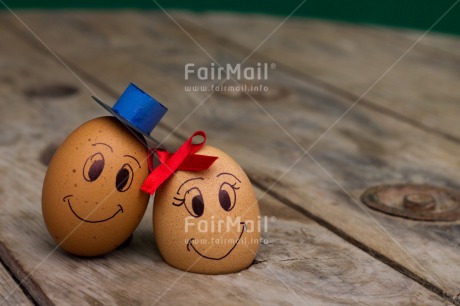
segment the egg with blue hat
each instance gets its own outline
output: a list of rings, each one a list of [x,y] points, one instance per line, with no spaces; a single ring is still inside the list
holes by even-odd
[[[160,145],[150,134],[168,110],[162,104],[133,84],[130,84],[112,108],[94,96],[95,101],[110,112],[112,116],[99,117],[85,123],[72,132],[63,142],[52,157],[45,176],[42,193],[42,211],[46,227],[52,238],[64,250],[77,256],[98,256],[111,252],[129,239],[144,215],[149,199],[149,195],[141,191],[140,187],[149,174],[149,170],[147,162],[149,143],[154,142],[156,147]]]

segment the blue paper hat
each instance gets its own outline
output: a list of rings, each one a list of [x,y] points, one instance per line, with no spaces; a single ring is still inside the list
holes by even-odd
[[[112,108],[93,96],[94,100],[127,126],[158,144],[159,142],[149,135],[154,128],[160,121],[168,109],[149,95],[132,83],[129,85]]]

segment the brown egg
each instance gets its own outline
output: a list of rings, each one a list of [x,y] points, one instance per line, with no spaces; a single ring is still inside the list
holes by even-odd
[[[44,219],[49,232],[60,247],[73,254],[83,256],[96,256],[110,252],[129,238],[143,217],[149,200],[149,195],[140,191],[140,186],[149,173],[146,161],[147,149],[141,142],[114,117],[100,117],[87,122],[74,131],[60,146],[50,162],[45,178],[42,195],[42,207]]]
[[[178,171],[165,182],[156,192],[154,201],[153,220],[155,239],[161,254],[167,263],[174,267],[185,271],[208,274],[221,274],[241,271],[251,265],[258,250],[260,239],[260,215],[257,200],[250,181],[239,165],[225,153],[213,147],[205,146],[198,152],[199,154],[217,156],[218,158],[208,170],[196,172]]]

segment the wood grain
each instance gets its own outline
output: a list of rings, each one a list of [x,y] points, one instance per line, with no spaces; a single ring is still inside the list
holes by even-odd
[[[114,91],[121,92],[128,80],[154,90],[160,101],[166,101],[170,111],[163,122],[182,131],[191,131],[205,129],[210,137],[210,142],[234,155],[261,188],[271,188],[271,194],[326,222],[329,227],[347,239],[361,243],[372,253],[384,257],[386,261],[422,283],[426,282],[435,291],[452,299],[457,295],[459,285],[458,224],[421,223],[386,216],[367,209],[357,199],[364,188],[373,185],[392,182],[421,182],[458,188],[458,163],[451,153],[459,149],[458,145],[389,116],[359,105],[326,137],[310,152],[328,173],[304,156],[293,169],[289,168],[303,153],[288,135],[305,148],[312,144],[350,105],[350,100],[277,69],[271,75],[269,85],[276,91],[285,93],[276,99],[260,99],[264,109],[247,99],[237,99],[215,94],[181,126],[182,122],[208,95],[198,92],[190,93],[184,92],[183,65],[190,62],[200,65],[209,65],[210,60],[176,25],[160,14],[148,14],[143,18],[137,14],[73,14],[53,16],[53,20],[60,25],[61,31],[55,31],[45,15],[23,15],[24,19],[54,48],[95,80]],[[200,29],[188,26],[187,31],[209,52],[220,61],[236,63],[246,56],[219,41],[210,39],[210,35]],[[263,112],[265,111],[286,130],[282,130]],[[120,26],[119,19],[129,21],[130,27]],[[337,183],[350,192],[353,198],[343,192]],[[197,79],[191,84],[201,84]]]
[[[460,57],[460,40],[458,36],[451,35],[440,33],[431,33],[420,41],[420,44],[428,48],[431,48],[444,53],[443,55],[444,57],[451,56],[458,58]],[[402,31],[398,34],[412,40],[416,40],[420,35],[420,33],[416,31]]]
[[[303,152],[289,137],[306,149],[351,105],[348,98],[279,69],[271,72],[269,84],[277,99],[258,97],[263,109],[248,98],[235,98],[217,94],[206,100],[205,104],[190,116],[191,111],[207,98],[207,93],[183,91],[186,84],[204,84],[196,79],[187,83],[184,79],[184,64],[191,62],[199,65],[209,65],[210,58],[172,22],[159,13],[145,14],[143,18],[137,14],[73,14],[53,16],[54,22],[59,24],[61,31],[54,31],[46,15],[22,14],[23,18],[56,50],[93,79],[114,91],[121,92],[129,79],[152,92],[171,109],[163,122],[172,128],[178,126],[183,138],[197,129],[206,129],[210,142],[232,154],[245,168],[258,186],[264,189],[271,188],[269,193],[309,215],[323,221],[328,228],[442,295],[452,300],[458,295],[460,268],[458,264],[459,230],[458,223],[424,223],[390,217],[370,210],[362,205],[358,199],[364,188],[377,184],[407,182],[426,183],[458,188],[460,179],[457,158],[451,153],[460,149],[457,144],[393,117],[359,105],[310,152],[323,169],[306,157],[302,157]],[[187,32],[220,62],[239,63],[247,54],[232,48],[200,28],[187,26]],[[280,129],[264,112],[271,115],[285,130]],[[119,24],[120,18],[131,25],[125,28]],[[298,161],[293,170],[289,167]],[[351,194],[344,193],[342,187]]]
[[[0,265],[0,305],[34,305],[26,296],[23,292],[21,288],[18,288],[17,284],[8,272],[4,267],[5,266]]]
[[[46,230],[41,215],[40,202],[42,182],[46,168],[45,163],[57,143],[79,124],[91,118],[105,114],[92,100],[82,84],[73,79],[72,75],[52,58],[43,54],[2,26],[0,37],[9,44],[0,44],[1,60],[6,69],[0,70],[0,121],[2,125],[0,148],[0,171],[3,183],[1,188],[0,240],[8,254],[0,253],[2,257],[12,256],[10,270],[22,270],[24,284],[32,296],[41,303],[72,304],[173,304],[200,304],[212,302],[228,305],[243,303],[258,304],[388,303],[403,304],[447,304],[439,296],[365,253],[268,195],[264,195],[260,203],[262,214],[276,217],[276,221],[269,224],[268,232],[263,235],[268,243],[262,245],[255,264],[239,274],[215,276],[209,276],[184,273],[169,266],[163,262],[154,243],[150,218],[151,204],[130,246],[105,256],[88,260],[71,256],[56,249]],[[84,75],[86,84],[105,99],[109,101],[117,98],[93,79],[110,75],[108,70],[95,75]],[[73,86],[76,90],[64,96],[49,95],[50,90],[42,90],[57,85]],[[91,37],[93,30],[75,22],[72,26]],[[93,58],[95,64],[113,52],[108,52],[103,56],[94,58],[82,51],[87,60]],[[174,136],[167,141],[170,146],[176,146],[183,140]],[[122,44],[122,49],[132,42],[113,36],[113,40]],[[159,127],[154,132],[165,139],[168,130]],[[68,32],[66,37],[72,37],[73,47],[77,46],[76,33]],[[30,288],[27,279],[35,282],[39,288]],[[54,27],[62,27],[57,18],[53,18]],[[48,93],[30,96],[31,89],[35,92]],[[47,299],[37,299],[41,291]],[[132,57],[126,52],[121,57]],[[135,75],[126,75],[129,81]],[[237,146],[231,152],[239,152]]]
[[[231,46],[243,46],[247,55],[261,44],[256,53],[264,56],[266,61],[272,61],[287,68],[312,82],[316,82],[349,97],[353,101],[360,99],[360,104],[384,112],[420,128],[460,142],[460,127],[457,118],[460,108],[458,102],[460,95],[456,87],[460,79],[459,73],[460,62],[458,47],[460,38],[451,36],[440,39],[438,35],[430,35],[422,37],[423,33],[414,31],[409,35],[403,36],[400,31],[370,26],[366,27],[343,23],[338,23],[292,18],[276,30],[282,19],[273,17],[223,14],[211,14],[203,16],[195,16],[188,14],[173,15],[182,23],[189,22],[201,27],[228,41]],[[434,48],[426,48],[427,45],[445,46],[458,57],[451,56]]]

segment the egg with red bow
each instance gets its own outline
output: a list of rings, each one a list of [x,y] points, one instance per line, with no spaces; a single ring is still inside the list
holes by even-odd
[[[208,170],[196,171],[188,171],[178,170],[171,176],[157,189],[154,200],[153,219],[154,234],[159,251],[166,262],[172,266],[185,271],[208,274],[221,274],[237,272],[249,267],[255,258],[259,247],[261,229],[259,208],[256,196],[250,181],[245,173],[235,160],[219,149],[209,146],[204,146],[196,154],[218,157]]]

